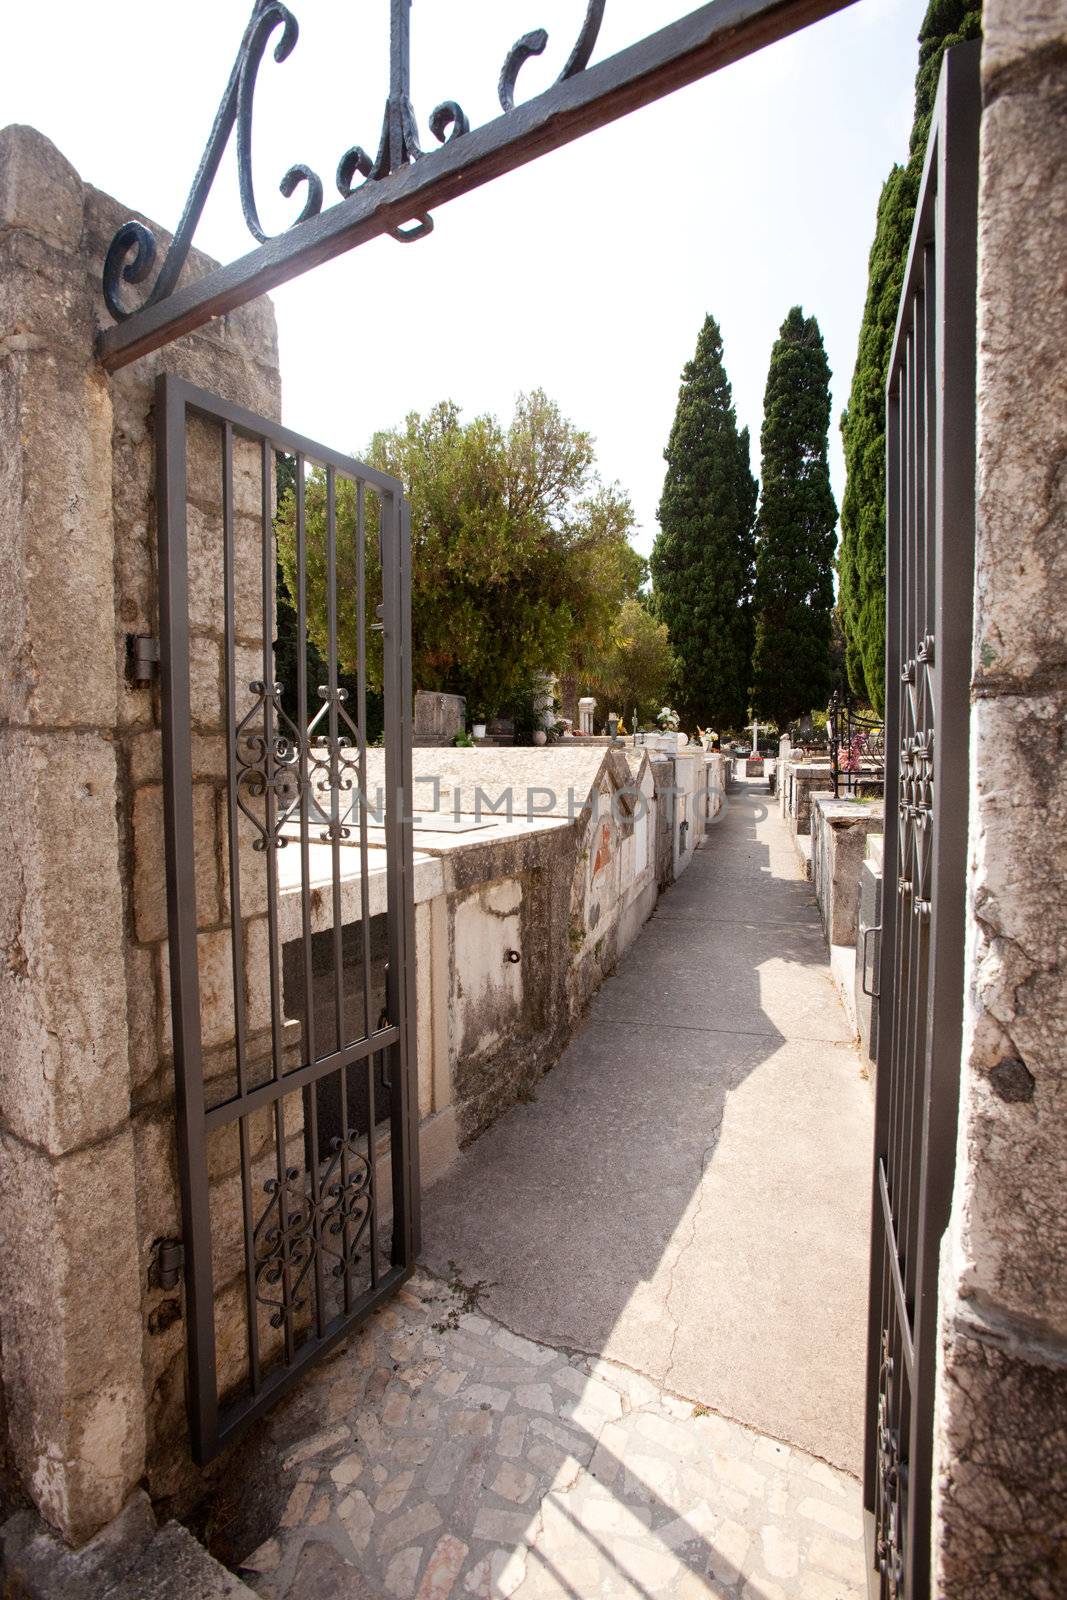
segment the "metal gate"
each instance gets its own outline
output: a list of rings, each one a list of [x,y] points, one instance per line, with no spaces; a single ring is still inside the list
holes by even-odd
[[[410,518],[400,482],[165,374],[156,390],[163,754],[170,971],[186,1286],[190,1427],[195,1458],[208,1461],[315,1359],[404,1281],[418,1248],[417,1100],[412,1032],[414,966],[411,827]],[[368,711],[382,705],[384,749],[369,748]],[[203,889],[207,877],[222,887],[214,900]]]
[[[936,1362],[938,1260],[952,1192],[962,1025],[969,707],[975,500],[975,359],[979,46],[968,44],[946,52],[927,152],[887,384],[887,589],[885,841],[868,1358],[865,1486],[871,1592],[886,1600],[923,1600],[930,1588],[933,1400]]]

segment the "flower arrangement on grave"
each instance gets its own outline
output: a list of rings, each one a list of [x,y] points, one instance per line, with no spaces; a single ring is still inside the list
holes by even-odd
[[[656,719],[662,732],[678,732],[680,725],[680,715],[670,707],[666,705],[660,709]]]

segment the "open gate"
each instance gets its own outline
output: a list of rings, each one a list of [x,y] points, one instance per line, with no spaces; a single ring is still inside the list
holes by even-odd
[[[156,390],[163,756],[170,965],[188,1330],[190,1428],[195,1458],[206,1462],[273,1401],[294,1377],[401,1283],[413,1266],[418,1244],[417,1101],[412,1031],[414,967],[411,828],[410,539],[409,512],[400,482],[165,374]],[[222,841],[222,903],[207,903],[199,881],[217,824]],[[368,709],[381,703],[385,749],[368,749]]]
[[[887,385],[887,590],[885,836],[872,1235],[864,1488],[871,1592],[882,1600],[922,1600],[930,1588],[932,1462],[939,1253],[952,1195],[962,1026],[975,489],[975,386],[979,45],[974,42],[946,52],[928,146]]]

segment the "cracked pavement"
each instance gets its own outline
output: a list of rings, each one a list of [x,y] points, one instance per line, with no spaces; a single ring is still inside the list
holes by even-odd
[[[818,1460],[661,1389],[638,1372],[523,1339],[486,1314],[463,1311],[467,1296],[421,1272],[277,1412],[270,1429],[281,1450],[288,1498],[277,1529],[238,1568],[244,1581],[265,1600],[555,1600],[733,1597],[740,1600],[859,1600],[863,1592],[862,1531],[856,1482]]]

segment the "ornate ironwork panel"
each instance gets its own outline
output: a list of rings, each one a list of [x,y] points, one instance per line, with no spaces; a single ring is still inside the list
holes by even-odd
[[[871,1593],[883,1600],[923,1600],[930,1592],[933,1397],[936,1362],[938,1256],[951,1201],[961,1044],[974,530],[977,165],[979,110],[978,44],[946,52],[915,221],[887,385],[887,611],[885,773],[886,804],[869,1322],[865,1496]]]
[[[206,1462],[408,1275],[418,1246],[417,1102],[412,1034],[413,935],[411,789],[409,513],[399,482],[165,374],[157,384],[161,695],[172,1017],[185,1255],[190,1428],[195,1457]],[[371,749],[371,716],[384,734],[384,750]]]

